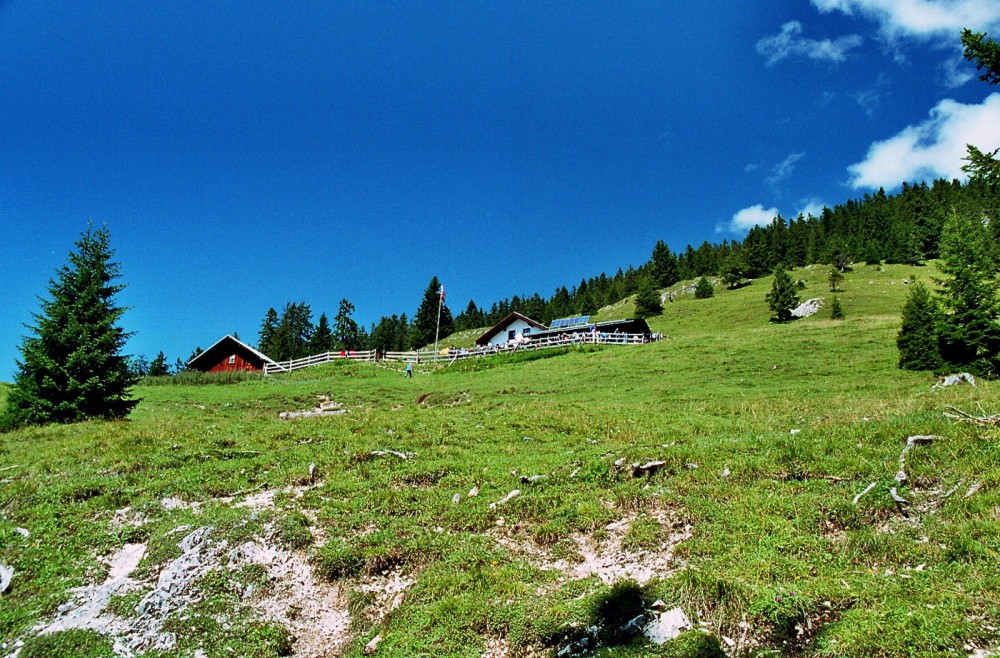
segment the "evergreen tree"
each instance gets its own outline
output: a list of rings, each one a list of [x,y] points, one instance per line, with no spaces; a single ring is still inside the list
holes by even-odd
[[[639,288],[636,295],[635,308],[636,306],[635,314],[637,318],[646,318],[662,314],[663,308],[661,298],[650,277],[643,277],[639,284]]]
[[[1000,361],[1000,323],[998,319],[998,303],[995,278],[996,266],[990,252],[986,230],[983,224],[963,214],[953,212],[942,232],[940,269],[944,277],[940,280],[942,299],[946,312],[938,324],[939,351],[944,361],[957,366],[966,367],[977,374],[984,375],[997,372]]]
[[[839,291],[839,287],[843,282],[845,278],[840,269],[836,267],[832,267],[828,276],[830,291],[835,293]]]
[[[69,423],[91,418],[117,419],[126,417],[139,401],[130,396],[138,377],[130,371],[128,357],[120,353],[130,334],[117,325],[126,309],[115,304],[114,298],[125,286],[114,283],[120,276],[120,265],[112,261],[109,232],[105,226],[95,231],[89,226],[69,255],[69,263],[58,270],[55,280],[49,282],[49,298],[41,301],[41,313],[34,315],[36,326],[30,328],[34,335],[25,338],[20,349],[23,359],[19,361],[14,383],[8,394],[3,424],[11,426],[55,422]]]
[[[929,290],[920,282],[913,282],[902,312],[902,325],[896,339],[899,356],[898,366],[902,369],[911,370],[937,370],[942,364],[938,349],[937,328],[941,318],[941,313]]]
[[[153,377],[169,375],[169,368],[166,357],[163,351],[159,351],[157,355],[149,365],[148,376]]]
[[[143,354],[133,356],[129,360],[129,368],[133,375],[138,379],[142,379],[148,375],[150,366],[149,362]]]
[[[714,288],[708,278],[703,276],[697,281],[694,292],[695,299],[706,299],[714,296]]]
[[[739,288],[743,284],[746,279],[746,264],[743,258],[742,251],[733,249],[725,260],[721,268],[721,275],[722,281],[728,288],[733,289]]]
[[[676,284],[680,279],[677,258],[670,250],[666,243],[662,240],[658,240],[654,247],[649,265],[650,275],[652,276],[654,285],[659,288],[667,287]]]
[[[838,320],[844,319],[845,315],[844,310],[839,297],[834,295],[831,305],[831,319]]]
[[[279,322],[279,318],[275,309],[272,307],[266,311],[259,333],[258,347],[259,351],[266,355],[271,356],[275,348],[274,338],[278,328]]]
[[[334,336],[335,346],[342,350],[355,350],[360,348],[360,333],[359,328],[355,320],[351,317],[355,309],[354,305],[350,303],[347,299],[341,299],[339,305],[338,312],[335,317],[334,326]]]
[[[791,311],[799,305],[800,301],[796,291],[796,286],[782,264],[774,270],[772,288],[765,298],[774,314],[777,322],[789,322],[792,318]]]
[[[268,356],[276,361],[282,361],[298,359],[309,355],[309,346],[314,328],[311,320],[312,316],[311,308],[305,303],[287,303],[272,338],[272,349]]]
[[[327,316],[324,311],[320,316],[309,342],[309,352],[313,355],[326,353],[332,351],[334,347],[334,340]]]
[[[453,317],[448,307],[444,302],[444,296],[443,287],[435,275],[430,281],[424,293],[414,319],[412,331],[412,342],[414,346],[422,347],[434,344],[435,336],[445,337],[453,333]],[[440,304],[440,332],[437,331]]]

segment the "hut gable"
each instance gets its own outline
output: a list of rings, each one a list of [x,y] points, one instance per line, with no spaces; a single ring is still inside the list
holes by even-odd
[[[242,371],[258,372],[263,370],[265,363],[275,363],[272,359],[230,335],[226,335],[210,347],[189,361],[186,365],[192,369],[207,372],[219,372]]]
[[[476,344],[480,346],[495,345],[505,345],[507,341],[519,335],[527,337],[531,335],[532,331],[543,331],[547,328],[542,324],[516,312],[512,312],[476,340]]]

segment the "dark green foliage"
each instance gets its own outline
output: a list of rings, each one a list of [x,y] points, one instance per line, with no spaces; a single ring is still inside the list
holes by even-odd
[[[831,292],[837,292],[841,289],[839,287],[843,282],[845,278],[841,270],[836,267],[832,267],[829,274],[829,286]]]
[[[703,276],[697,281],[694,292],[695,299],[706,299],[714,296],[714,288],[708,278]]]
[[[651,279],[645,277],[640,284],[638,292],[636,296],[635,309],[635,314],[637,318],[646,318],[661,314],[663,312],[663,308],[660,296]]]
[[[942,303],[946,312],[938,324],[938,345],[941,358],[949,364],[964,367],[979,375],[996,374],[1000,368],[1000,320],[995,278],[996,266],[989,249],[987,231],[983,224],[961,213],[953,212],[942,233],[940,270],[944,276],[940,281]]]
[[[273,308],[269,308],[262,323],[260,334],[259,350],[275,361],[285,361],[304,357],[310,355],[312,338],[314,331],[311,308],[304,302],[286,304],[279,321]]]
[[[992,85],[1000,84],[1000,45],[995,40],[987,38],[986,33],[975,33],[968,29],[963,29],[961,36],[965,59],[975,62],[978,70],[982,71],[980,80]]]
[[[656,287],[667,287],[675,284],[680,280],[677,257],[670,250],[664,241],[659,240],[654,247],[649,265],[649,273]]]
[[[403,351],[411,348],[409,323],[406,314],[400,316],[382,317],[377,325],[373,325],[370,335],[369,344],[370,349],[374,349],[380,352],[391,351]]]
[[[796,286],[783,266],[779,265],[774,272],[773,281],[771,290],[765,297],[770,309],[775,313],[775,321],[780,322],[789,322],[792,318],[791,311],[799,305],[800,301],[796,291]]]
[[[914,282],[902,311],[902,325],[896,339],[899,355],[899,368],[909,370],[935,370],[942,365],[938,350],[937,327],[941,318],[941,313],[929,290],[920,282]]]
[[[335,345],[334,337],[330,327],[329,322],[325,313],[321,313],[320,317],[316,326],[310,339],[309,348],[310,354],[322,354],[333,350]]]
[[[597,625],[601,627],[600,636],[604,644],[609,645],[619,644],[630,639],[634,635],[623,632],[624,627],[633,619],[646,613],[652,601],[644,589],[635,580],[624,580],[615,583],[609,590],[598,595],[593,602],[592,617]]]
[[[259,334],[258,343],[258,349],[266,355],[270,355],[274,350],[275,344],[274,342],[279,323],[279,317],[275,309],[272,307],[266,311]]]
[[[131,397],[131,389],[139,379],[129,367],[129,360],[121,351],[129,335],[117,324],[126,309],[115,305],[114,297],[125,286],[113,283],[120,276],[120,266],[114,262],[107,227],[95,231],[89,226],[69,256],[69,263],[58,270],[56,279],[49,282],[49,299],[42,299],[41,313],[35,315],[34,336],[26,337],[20,349],[24,360],[18,362],[18,371],[7,399],[5,424],[13,425],[75,422],[90,418],[120,419],[126,417],[139,401]]]
[[[453,318],[450,310],[444,302],[441,292],[442,287],[436,275],[430,281],[424,293],[416,314],[412,329],[412,344],[417,347],[422,347],[433,344],[437,335],[447,336],[454,331]],[[439,308],[440,306],[440,330],[438,333]]]
[[[350,303],[347,299],[341,299],[339,304],[337,316],[335,316],[334,331],[333,337],[336,348],[343,350],[356,350],[361,348],[361,334],[358,325],[355,320],[351,317],[355,309],[354,305]]]
[[[169,374],[169,368],[166,357],[161,350],[149,365],[147,376],[152,377],[164,376]]]
[[[831,305],[831,319],[838,320],[845,318],[845,314],[839,297],[834,295]]]
[[[741,250],[732,250],[724,262],[720,272],[722,281],[728,288],[733,289],[739,288],[743,284],[746,279],[747,266]]]

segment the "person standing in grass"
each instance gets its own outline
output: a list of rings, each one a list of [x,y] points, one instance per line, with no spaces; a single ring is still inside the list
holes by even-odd
[[[412,362],[407,362],[405,371],[404,376],[404,378],[412,378],[412,374],[413,374],[412,370],[413,366],[412,367]]]

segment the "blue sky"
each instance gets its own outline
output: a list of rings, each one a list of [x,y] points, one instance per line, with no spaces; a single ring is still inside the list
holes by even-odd
[[[444,2],[96,2],[0,0],[0,379],[11,380],[22,337],[46,285],[90,220],[108,224],[127,288],[121,295],[132,353],[182,357],[232,331],[253,343],[266,308],[300,300],[333,317],[341,298],[352,300],[364,325],[391,313],[413,313],[431,276],[443,280],[453,312],[516,294],[550,294],[560,285],[645,262],[658,238],[677,251],[689,243],[741,238],[753,223],[820,209],[905,180],[959,177],[965,143],[1000,147],[1000,89],[977,82],[974,68],[961,60],[958,36],[962,27],[1000,34],[1000,4],[993,0],[790,0],[759,3],[707,0],[698,3]]]

